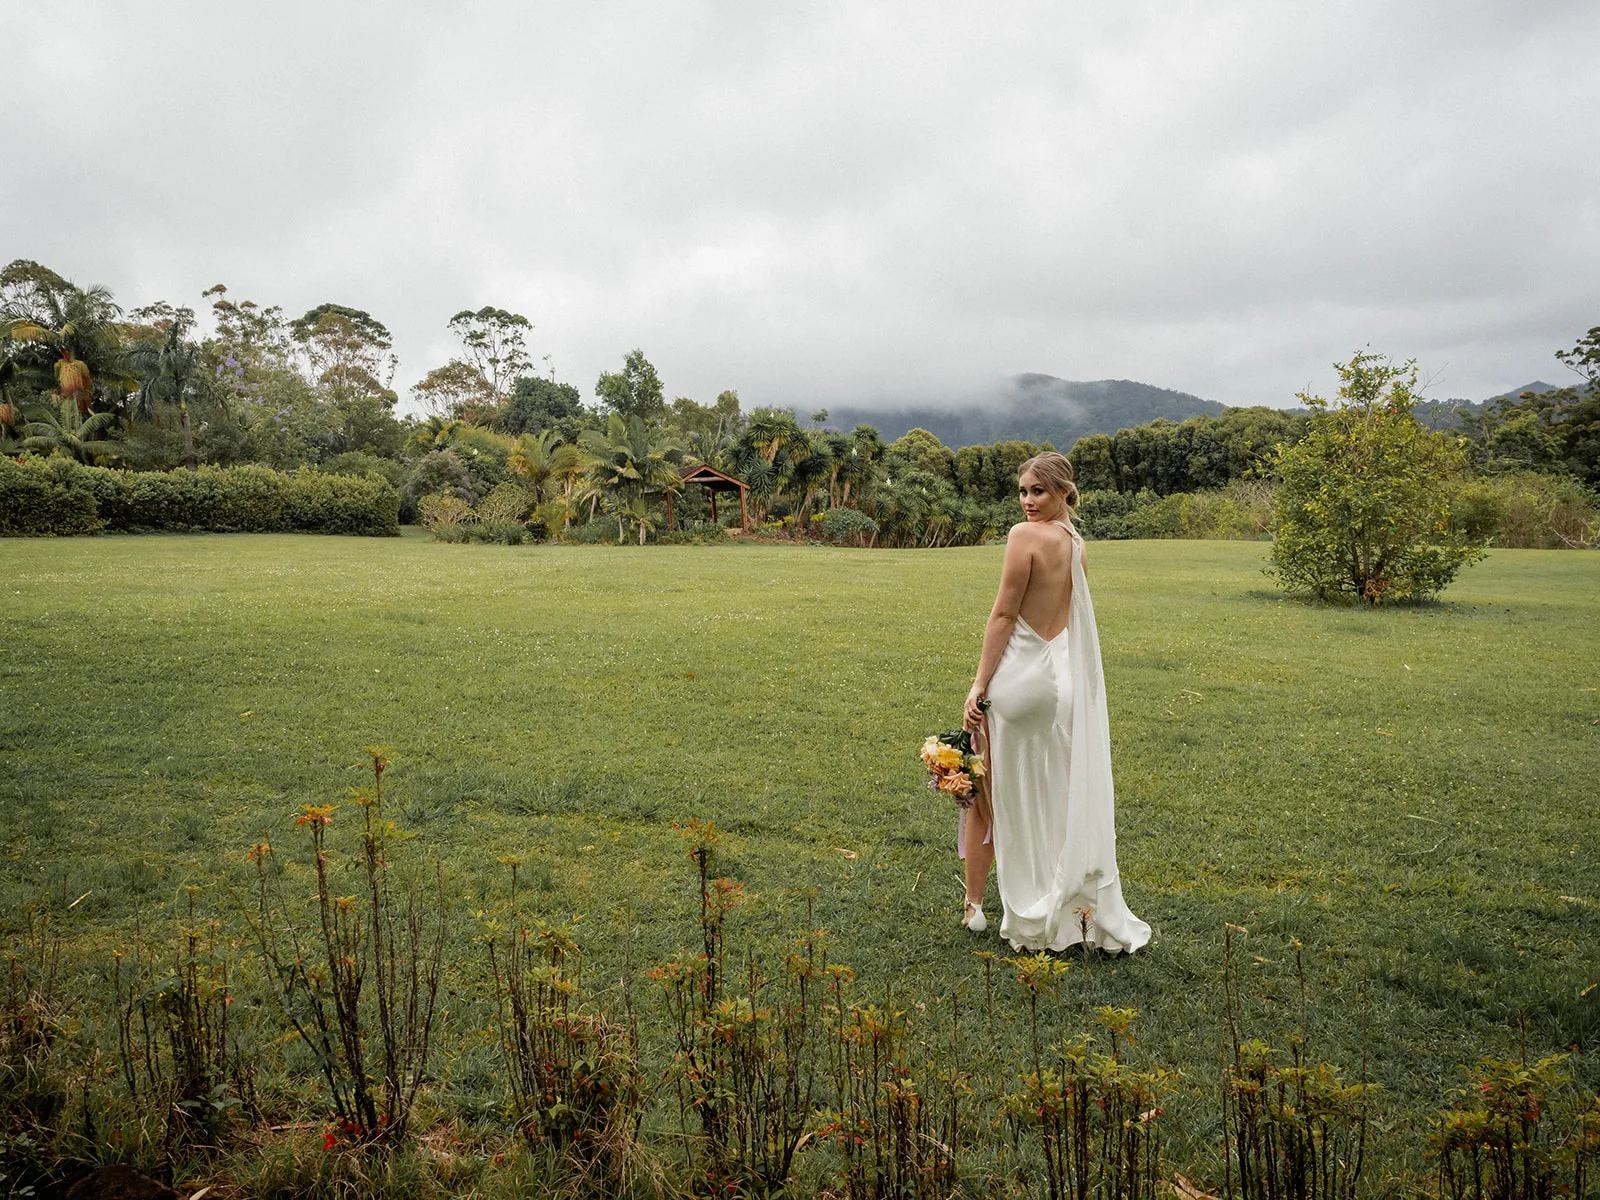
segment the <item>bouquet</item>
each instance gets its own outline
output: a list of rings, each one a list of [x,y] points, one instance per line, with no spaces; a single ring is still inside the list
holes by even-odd
[[[930,773],[929,789],[948,795],[961,809],[970,808],[978,796],[985,770],[981,756],[974,752],[971,733],[964,729],[928,737],[922,746],[921,756]]]

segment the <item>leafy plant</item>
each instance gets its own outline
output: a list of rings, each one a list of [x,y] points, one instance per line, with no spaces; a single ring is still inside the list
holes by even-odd
[[[409,1119],[427,1068],[441,979],[446,923],[442,875],[436,866],[431,889],[419,879],[398,896],[393,880],[392,849],[402,838],[383,815],[382,780],[390,761],[384,750],[369,748],[373,786],[354,790],[351,797],[363,814],[355,871],[364,895],[336,895],[326,842],[336,805],[306,805],[295,822],[308,832],[315,886],[316,926],[304,930],[296,907],[286,901],[269,865],[275,853],[266,841],[251,848],[257,876],[257,901],[253,924],[262,959],[281,1010],[291,1029],[314,1055],[331,1096],[339,1130],[361,1143],[400,1144],[406,1138]]]
[[[1451,500],[1456,482],[1467,472],[1464,452],[1452,438],[1425,430],[1415,419],[1417,370],[1412,362],[1399,366],[1372,353],[1357,353],[1348,364],[1335,364],[1341,379],[1338,405],[1303,393],[1299,399],[1314,412],[1306,436],[1296,444],[1280,446],[1272,463],[1281,481],[1276,500],[1271,569],[1285,589],[1327,599],[1359,599],[1375,606],[1386,601],[1429,598],[1447,586],[1461,568],[1481,558],[1483,540],[1451,525]]]
[[[639,1158],[635,1141],[644,1099],[635,1030],[581,1004],[581,950],[569,931],[523,914],[519,904],[518,859],[504,860],[511,874],[511,902],[505,921],[493,920],[484,938],[494,987],[500,1048],[512,1094],[516,1125],[532,1150],[551,1150],[583,1189],[610,1195],[624,1187]]]
[[[1438,1167],[1438,1194],[1451,1200],[1549,1200],[1556,1196],[1588,1196],[1589,1171],[1600,1156],[1600,1099],[1575,1116],[1569,1132],[1562,1131],[1559,1100],[1571,1080],[1564,1053],[1534,1061],[1486,1058],[1467,1071],[1468,1080],[1450,1111],[1437,1118],[1430,1146]]]

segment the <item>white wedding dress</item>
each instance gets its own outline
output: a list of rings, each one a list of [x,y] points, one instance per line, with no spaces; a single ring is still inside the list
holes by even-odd
[[[1149,942],[1151,927],[1133,914],[1124,901],[1117,864],[1108,717],[1099,642],[1085,571],[1083,541],[1069,523],[1057,521],[1072,536],[1072,591],[1067,628],[1047,642],[1018,615],[1014,632],[986,692],[991,703],[987,716],[989,787],[998,885],[1004,909],[1001,933],[1016,949],[1059,950],[1083,941],[1107,951],[1135,951]]]

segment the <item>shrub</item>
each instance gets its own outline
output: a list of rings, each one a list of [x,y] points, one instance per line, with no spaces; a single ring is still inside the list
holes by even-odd
[[[407,473],[405,464],[394,459],[382,457],[359,451],[351,451],[336,456],[321,463],[320,468],[324,473],[360,477],[375,473],[383,477],[393,486],[399,489]]]
[[[1128,537],[1143,539],[1181,538],[1185,536],[1185,519],[1191,504],[1191,497],[1183,492],[1157,498],[1146,490],[1135,497],[1139,502],[1127,515],[1125,522]]]
[[[299,531],[370,536],[398,536],[399,496],[383,478],[370,475],[359,479],[303,470],[292,478],[286,511],[288,529]]]
[[[655,544],[668,545],[703,545],[727,540],[727,533],[723,526],[706,521],[684,522],[680,528],[652,535],[650,541]]]
[[[1423,429],[1413,414],[1417,373],[1414,364],[1394,365],[1372,354],[1359,353],[1338,369],[1342,380],[1337,407],[1318,397],[1300,396],[1313,413],[1305,439],[1279,450],[1273,464],[1281,481],[1273,527],[1272,572],[1285,590],[1327,599],[1359,599],[1376,605],[1386,600],[1430,597],[1446,587],[1459,570],[1482,556],[1482,541],[1451,525],[1451,499],[1467,469],[1464,454],[1455,439]]]
[[[613,517],[600,516],[592,520],[571,525],[561,535],[563,541],[578,544],[616,544],[618,539],[617,522]]]
[[[97,514],[94,494],[72,468],[76,465],[65,459],[16,461],[0,459],[0,536],[70,536],[99,533],[104,526]],[[65,469],[55,467],[58,461]]]
[[[418,502],[418,519],[422,525],[438,536],[438,530],[444,526],[460,527],[472,519],[472,507],[457,495],[444,491],[423,496]]]
[[[1452,525],[1464,535],[1477,539],[1492,539],[1494,544],[1508,548],[1534,548],[1593,547],[1600,541],[1600,497],[1575,479],[1532,472],[1517,472],[1476,479],[1460,488],[1452,503]]]
[[[212,472],[217,477],[209,520],[196,523],[210,529],[250,532],[286,530],[289,499],[294,484],[291,478],[263,466],[253,464]]]
[[[287,530],[390,537],[398,533],[398,495],[383,478],[373,475],[361,479],[303,471],[292,477],[258,465],[165,472],[127,472],[84,466],[62,457],[20,463],[8,462],[0,484],[0,532],[82,534],[108,530],[120,532],[166,531],[267,532]],[[47,528],[38,528],[39,501],[8,500],[4,492],[10,485],[40,494],[60,511]]]
[[[422,497],[435,493],[444,492],[454,495],[469,505],[476,502],[479,494],[473,490],[472,478],[466,467],[452,450],[434,450],[421,458],[416,464],[407,487],[407,495],[419,504]]]
[[[1127,519],[1130,513],[1142,503],[1148,503],[1156,499],[1153,492],[1126,493],[1109,490],[1089,490],[1081,494],[1079,504],[1073,516],[1074,523],[1089,540],[1120,540],[1136,536],[1129,532]]]
[[[821,535],[836,545],[842,545],[848,542],[855,545],[865,545],[868,540],[877,533],[877,524],[872,518],[856,509],[842,506],[829,509],[821,518],[820,527]]]
[[[508,545],[520,545],[526,536],[526,527],[519,523],[479,520],[463,527],[472,541]]]
[[[524,522],[537,501],[537,497],[527,488],[517,482],[509,480],[498,485],[476,505],[476,515],[480,521],[502,524]]]

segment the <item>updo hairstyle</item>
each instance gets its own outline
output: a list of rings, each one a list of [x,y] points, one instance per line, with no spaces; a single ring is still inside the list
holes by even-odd
[[[1072,465],[1065,456],[1055,451],[1047,451],[1021,462],[1017,472],[1018,478],[1031,471],[1043,486],[1050,491],[1064,495],[1069,508],[1076,507],[1079,501],[1079,491],[1074,481]]]

